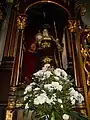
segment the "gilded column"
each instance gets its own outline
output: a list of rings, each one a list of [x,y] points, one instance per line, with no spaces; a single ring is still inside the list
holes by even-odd
[[[21,64],[22,52],[22,48],[23,44],[22,46],[24,37],[23,35],[24,29],[26,25],[26,22],[27,16],[23,14],[22,14],[18,16],[17,17],[17,46],[15,54],[16,58],[15,56],[15,60],[12,73],[10,85],[10,90],[9,94],[8,103],[6,114],[6,120],[13,120],[13,116],[14,110],[16,106],[16,99],[15,92],[17,88],[17,86],[19,83],[19,77]]]
[[[79,73],[77,63],[78,65],[77,61],[76,56],[77,58],[76,48],[75,41],[76,27],[77,21],[72,19],[69,19],[68,21],[69,25],[68,23],[68,28],[70,32],[71,39],[71,43],[72,53],[73,59],[74,71],[75,83],[77,87],[81,87],[80,86]]]
[[[79,22],[78,20],[69,20],[69,28],[71,36],[71,40],[72,52],[73,60],[74,70],[75,84],[78,90],[84,94],[85,100],[85,104],[79,104],[79,105],[75,107],[80,110],[82,113],[86,114],[87,113],[86,110],[85,106],[86,104],[87,110],[88,112],[88,104],[87,103],[89,102],[86,101],[87,97],[84,93],[87,92],[86,88],[83,86],[85,86],[83,80],[81,79],[84,79],[84,75],[82,73],[83,71],[82,72],[81,62],[81,58],[79,52],[79,42],[80,38],[79,40],[80,34],[78,30]],[[83,75],[83,77],[81,76]]]

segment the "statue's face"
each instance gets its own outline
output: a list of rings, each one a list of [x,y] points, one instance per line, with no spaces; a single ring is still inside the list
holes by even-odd
[[[32,43],[30,47],[31,52],[32,51],[35,51],[36,49],[36,44],[34,43]]]
[[[47,36],[48,38],[48,31],[49,30],[45,29],[43,31],[43,36]]]

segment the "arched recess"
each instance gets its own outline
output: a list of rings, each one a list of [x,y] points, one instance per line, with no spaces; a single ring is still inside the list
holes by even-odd
[[[68,8],[66,8],[62,5],[56,2],[52,1],[49,1],[45,0],[47,1],[42,0],[42,1],[35,2],[26,7],[24,11],[24,15],[28,10],[28,9],[33,8],[31,7],[35,6],[39,4],[50,3],[55,5],[63,9],[68,13],[69,17],[71,17],[71,15],[69,11],[66,9]]]
[[[68,18],[71,18],[71,14],[70,13],[67,9],[68,8],[66,8],[60,4],[52,1],[37,1],[39,2],[35,2],[26,7],[25,12],[24,10],[24,14],[28,15],[27,16],[26,27],[24,31],[25,40],[24,41],[25,46],[23,46],[27,49],[27,53],[26,50],[23,55],[24,55],[23,58],[22,72],[23,78],[27,77],[28,76],[37,70],[37,67],[34,65],[38,63],[37,62],[35,54],[33,54],[29,52],[28,51],[29,47],[30,49],[31,44],[35,42],[35,35],[37,34],[38,30],[42,31],[44,27],[46,27],[47,25],[50,35],[51,35],[56,39],[58,36],[60,44],[62,44],[63,34],[64,29],[67,24],[68,20]]]

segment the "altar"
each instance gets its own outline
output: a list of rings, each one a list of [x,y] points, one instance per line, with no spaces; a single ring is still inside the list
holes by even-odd
[[[2,61],[0,67],[0,74],[2,81],[3,81],[1,85],[0,92],[1,97],[0,102],[4,107],[6,110],[5,115],[4,113],[5,120],[21,120],[22,116],[22,111],[24,110],[19,109],[21,110],[16,111],[16,106],[20,104],[18,100],[18,103],[16,97],[15,93],[17,89],[18,89],[20,85],[24,85],[26,86],[32,82],[32,75],[43,67],[44,64],[49,64],[54,68],[60,68],[66,71],[74,80],[75,87],[82,93],[84,94],[85,99],[85,103],[82,105],[77,107],[82,113],[87,114],[90,116],[90,106],[89,108],[90,103],[88,97],[89,99],[89,91],[90,93],[89,86],[89,73],[87,69],[87,64],[89,67],[89,62],[86,61],[89,60],[89,56],[85,56],[84,52],[88,52],[85,47],[85,40],[89,43],[88,33],[89,35],[89,30],[83,27],[80,12],[81,9],[75,6],[75,0],[54,0],[50,1],[44,0],[39,1],[33,0],[20,0],[17,2],[14,1],[12,6],[7,34],[3,56]],[[7,89],[3,90],[2,86],[5,85]],[[15,110],[15,112],[12,112],[12,110]],[[20,117],[21,114],[21,119]]]

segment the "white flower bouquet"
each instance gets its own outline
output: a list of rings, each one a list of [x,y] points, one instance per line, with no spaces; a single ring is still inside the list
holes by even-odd
[[[54,69],[49,65],[51,64],[45,64],[43,68],[37,72],[33,74],[33,78],[32,76],[33,82],[25,88],[24,95],[24,105],[25,111],[27,111],[32,110],[36,118],[38,118],[40,120],[68,120],[72,118],[73,106],[78,102],[80,105],[84,100],[84,96],[83,98],[82,94],[75,90],[72,86],[72,80],[69,79],[69,77],[65,71],[59,68]]]

